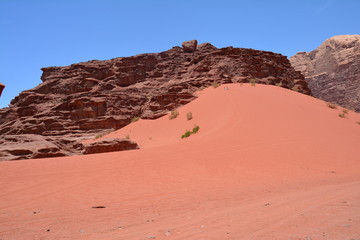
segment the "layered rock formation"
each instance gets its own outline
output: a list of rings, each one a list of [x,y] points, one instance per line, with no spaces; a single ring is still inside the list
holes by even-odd
[[[121,151],[128,150],[139,149],[139,147],[137,143],[133,141],[127,139],[109,138],[108,139],[104,139],[96,142],[90,143],[85,145],[85,149],[83,153],[86,154],[102,153],[107,152]]]
[[[300,52],[290,58],[291,63],[295,69],[302,72],[305,76],[306,81],[314,96],[323,100],[336,103],[340,105],[354,110],[360,112],[360,35],[340,35],[328,39],[312,52]]]
[[[74,64],[64,67],[48,67],[42,69],[43,73],[41,77],[43,83],[34,88],[20,93],[11,103],[11,107],[0,109],[0,135],[3,140],[8,135],[14,136],[35,134],[43,136],[44,140],[58,147],[58,152],[68,155],[81,153],[84,147],[78,142],[85,138],[93,137],[101,131],[121,128],[130,123],[132,118],[154,119],[165,115],[169,111],[187,103],[196,98],[195,91],[215,83],[247,82],[255,80],[260,83],[267,84],[274,84],[307,94],[311,94],[301,73],[294,70],[285,56],[270,52],[230,47],[219,49],[208,43],[202,44],[197,46],[196,41],[184,44],[188,47],[192,47],[192,51],[178,47],[159,53],[143,54],[131,57],[124,57],[103,61],[96,60]],[[33,158],[38,151],[21,151],[12,158],[10,152],[0,146],[0,151],[10,159]],[[16,146],[21,149],[21,144]]]

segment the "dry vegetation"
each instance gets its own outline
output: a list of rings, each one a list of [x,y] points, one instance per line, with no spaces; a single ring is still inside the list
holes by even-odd
[[[220,86],[221,84],[217,82],[214,82],[212,85],[213,88],[216,88]]]
[[[251,86],[256,86],[257,80],[255,79],[249,79],[249,84],[250,82]]]
[[[343,109],[342,111],[343,112],[338,115],[338,116],[342,118],[347,118],[348,110],[347,109]]]
[[[327,106],[332,109],[336,109],[339,107],[335,104],[330,102],[327,102]]]
[[[346,118],[346,114],[345,113],[341,113],[337,115],[342,118]]]
[[[131,122],[135,122],[141,119],[139,118],[141,117],[135,117],[131,119]]]
[[[169,116],[170,121],[171,120],[177,118],[179,116],[179,112],[177,110],[173,110],[173,112],[172,110]]]
[[[113,129],[107,129],[109,130],[105,130],[104,132],[97,134],[94,138],[94,139],[98,139],[108,134],[109,134],[115,130]]]
[[[194,119],[193,118],[192,112],[188,112],[186,116],[187,117],[187,121],[188,120]]]

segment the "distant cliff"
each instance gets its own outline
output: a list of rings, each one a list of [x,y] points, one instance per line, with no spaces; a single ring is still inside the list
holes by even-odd
[[[340,105],[354,110],[360,113],[360,35],[340,35],[328,39],[316,49],[310,52],[300,52],[290,58],[290,62],[295,69],[303,73],[310,89],[315,97],[331,102],[336,103]]]

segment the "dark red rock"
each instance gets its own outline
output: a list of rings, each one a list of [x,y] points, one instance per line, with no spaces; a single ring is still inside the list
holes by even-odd
[[[56,143],[59,148],[65,155],[81,154],[82,150],[77,143],[85,138],[90,138],[107,129],[119,129],[129,124],[134,117],[153,119],[166,115],[170,111],[191,101],[196,98],[194,92],[199,89],[217,83],[246,82],[252,79],[264,84],[280,84],[285,88],[294,90],[307,94],[311,94],[302,74],[294,70],[285,56],[271,52],[229,47],[219,49],[208,43],[198,45],[197,50],[191,53],[186,52],[180,47],[174,47],[166,52],[145,54],[129,57],[118,58],[102,61],[96,60],[74,64],[63,67],[51,67],[43,68],[42,83],[35,88],[22,92],[11,101],[11,107],[0,109],[0,139],[5,135],[39,134],[53,140],[49,142]],[[62,141],[70,141],[70,144],[57,144]]]
[[[85,147],[84,154],[88,154],[101,153],[108,152],[121,151],[139,149],[139,147],[137,143],[127,139],[113,138],[107,138],[109,139],[105,139],[85,145]]]
[[[0,97],[1,97],[3,90],[5,87],[5,85],[1,83],[0,84]]]

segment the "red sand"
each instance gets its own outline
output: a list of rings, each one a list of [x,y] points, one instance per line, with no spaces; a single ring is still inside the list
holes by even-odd
[[[342,109],[329,109],[323,101],[274,86],[229,84],[215,89],[209,88],[199,93],[199,98],[180,109],[178,118],[169,121],[168,116],[152,121],[141,120],[105,137],[124,137],[128,135],[140,144],[141,150],[58,158],[8,162],[0,162],[0,239],[138,239],[217,239],[262,239],[311,240],[322,239],[341,240],[360,239],[360,124],[360,115],[350,111],[345,119],[338,116]],[[187,129],[191,130],[195,123],[200,126],[200,131],[186,139],[179,138]],[[194,119],[188,121],[185,114],[191,110]],[[104,206],[107,208],[91,208],[94,206]]]

